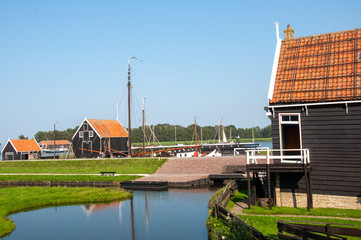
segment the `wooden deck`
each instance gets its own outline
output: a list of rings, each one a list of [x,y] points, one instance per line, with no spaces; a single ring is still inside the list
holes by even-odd
[[[295,172],[304,172],[305,170],[305,168],[303,164],[293,163],[273,163],[273,164],[266,165],[268,164],[249,164],[248,166],[250,171],[257,171],[261,172],[262,171],[266,171],[268,166],[269,166],[269,171],[272,173],[281,173],[288,172],[286,173]],[[309,173],[311,170],[311,168],[308,164],[306,168]]]

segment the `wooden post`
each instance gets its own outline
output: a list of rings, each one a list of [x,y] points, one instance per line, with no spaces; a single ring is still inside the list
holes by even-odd
[[[308,163],[307,165],[306,168],[307,166],[306,170],[308,170],[308,181],[309,187],[308,191],[309,189],[310,203],[310,208],[313,208],[313,198],[312,191],[311,176],[310,166]]]
[[[267,192],[268,190],[268,195],[269,209],[272,209],[271,194],[271,180],[270,173],[269,158],[269,151],[267,151],[267,178],[268,188]]]
[[[252,174],[252,179],[253,179],[251,183],[251,187],[254,194],[253,195],[253,205],[256,205],[257,201],[258,203],[257,195],[256,178],[256,172],[253,171]],[[259,179],[259,175],[257,174],[258,179]]]
[[[270,180],[271,182],[270,173],[270,167],[268,163],[267,166],[267,182],[268,188],[267,192],[268,190],[268,195],[269,209],[272,209],[271,194],[271,185]]]
[[[246,167],[247,171],[247,175],[248,191],[248,208],[251,209],[251,188],[250,173],[249,164],[247,163]],[[247,153],[248,155],[248,152]]]
[[[308,175],[307,170],[307,165],[304,161],[303,165],[304,163],[304,175],[306,187],[307,199],[307,207],[308,211],[310,210],[311,206],[310,196],[309,183]],[[305,159],[304,160],[305,162]]]

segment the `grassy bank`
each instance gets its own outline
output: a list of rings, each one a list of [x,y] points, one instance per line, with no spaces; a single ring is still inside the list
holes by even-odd
[[[277,220],[292,220],[312,222],[325,222],[337,224],[347,224],[356,226],[361,228],[361,221],[352,220],[351,218],[361,219],[361,210],[327,208],[320,208],[312,209],[309,211],[305,208],[275,207],[270,210],[267,208],[252,206],[252,209],[244,209],[243,212],[246,215],[237,215],[241,218],[261,232],[266,236],[277,238],[278,229],[277,228]],[[228,236],[232,238],[236,231],[243,231],[243,234],[248,234],[247,230],[237,225],[229,226],[224,220],[216,219],[212,214],[207,221],[207,226],[209,229],[211,239],[221,239],[221,236]],[[236,192],[227,205],[227,209],[232,209],[233,206],[247,198],[247,194],[246,190],[241,192]],[[348,239],[360,240],[361,238],[353,237],[348,237]],[[341,218],[345,219],[337,219],[333,217]],[[216,199],[215,195],[212,199]]]
[[[277,207],[273,207],[272,209],[253,206],[252,209],[246,209],[245,208],[243,212],[248,215],[239,215],[239,217],[246,221],[265,235],[272,237],[276,237],[278,232],[277,227],[277,220],[291,220],[313,222],[324,222],[338,224],[346,224],[358,226],[361,229],[361,221],[357,221],[348,219],[349,218],[356,218],[361,219],[361,210],[346,209],[326,208],[316,208],[309,211],[305,208]],[[346,237],[349,239],[360,240],[361,238],[355,237]],[[331,217],[346,218],[344,219],[336,219]]]
[[[119,174],[150,174],[155,172],[166,160],[164,159],[116,159],[78,160],[40,161],[0,161],[0,173],[51,173],[80,174],[98,174],[102,171],[114,171]]]
[[[128,175],[116,176],[107,176],[77,175],[0,175],[0,181],[15,181],[13,180],[22,181],[97,181],[101,182],[106,181],[129,181],[134,180],[140,178],[140,176],[132,176]]]
[[[252,209],[243,209],[243,213],[247,214],[256,215],[270,215],[268,216],[277,215],[291,215],[314,216],[334,217],[351,218],[361,218],[361,210],[347,209],[325,208],[315,208],[308,211],[307,208],[303,208],[281,207],[272,207],[272,210],[265,208],[257,206],[252,206]]]
[[[130,193],[118,188],[67,188],[45,187],[19,187],[17,188],[0,188],[0,237],[5,235],[14,230],[15,225],[7,216],[20,211],[52,205],[83,204],[88,203],[107,202],[123,200],[131,197],[131,193]]]
[[[278,230],[277,227],[277,221],[280,220],[294,220],[298,221],[317,222],[324,222],[338,224],[348,224],[358,226],[360,229],[361,225],[360,221],[347,220],[328,218],[310,218],[302,216],[298,217],[293,217],[271,216],[267,216],[269,217],[261,216],[260,216],[239,215],[240,219],[241,218],[257,229],[261,232],[266,236],[273,237],[277,237]],[[347,239],[352,240],[360,240],[361,238],[355,237],[347,237]]]

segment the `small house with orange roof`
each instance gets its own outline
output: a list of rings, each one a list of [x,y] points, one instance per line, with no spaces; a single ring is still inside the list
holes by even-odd
[[[30,160],[39,159],[41,150],[38,144],[35,139],[29,139],[11,140],[9,139],[2,150],[2,156],[3,160]]]
[[[277,34],[277,44],[268,95],[268,105],[265,109],[271,121],[273,149],[280,149],[281,154],[287,155],[287,150],[296,149],[308,149],[312,174],[310,178],[314,207],[332,207],[361,209],[361,205],[357,203],[361,195],[361,29],[356,29],[295,38],[293,29],[289,25],[284,31],[285,37],[282,41],[278,35],[278,26],[276,22]],[[275,176],[276,186],[275,197],[278,206],[305,206],[305,176],[299,173],[281,173]]]
[[[128,147],[128,134],[127,130],[123,127],[119,121],[115,120],[109,120],[89,119],[85,118],[85,119],[79,127],[72,138],[73,150],[76,158],[82,158],[109,157],[122,157],[127,155]]]
[[[55,140],[55,146],[54,144],[54,140],[44,140],[40,142],[39,141],[39,146],[40,146],[42,150],[49,149],[64,149],[68,150],[70,148],[71,144],[68,140]]]

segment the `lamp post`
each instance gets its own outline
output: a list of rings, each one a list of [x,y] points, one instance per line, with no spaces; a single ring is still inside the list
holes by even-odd
[[[56,139],[56,126],[57,122],[54,122],[54,150],[53,148],[54,153],[53,158],[55,159],[56,158],[55,153]]]

